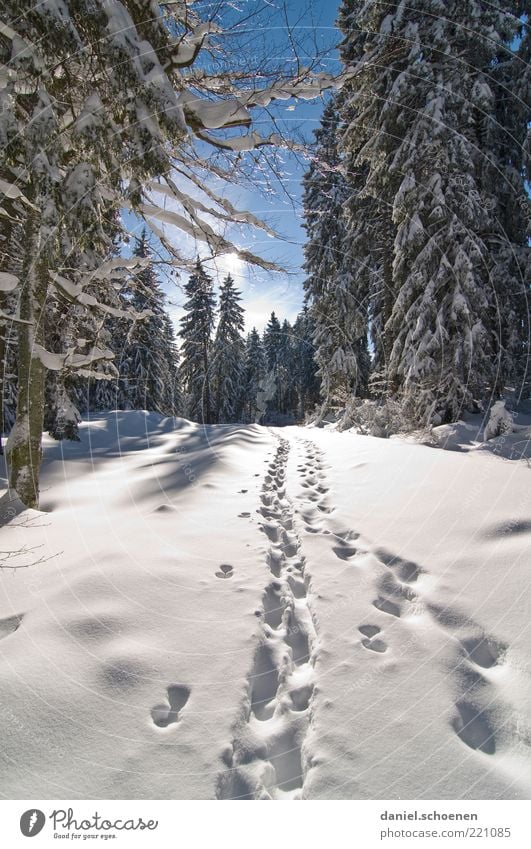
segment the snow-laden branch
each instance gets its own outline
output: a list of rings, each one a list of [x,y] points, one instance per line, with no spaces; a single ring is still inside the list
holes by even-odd
[[[179,97],[179,103],[182,107],[188,125],[195,130],[228,129],[234,127],[249,127],[252,123],[252,116],[249,110],[254,107],[268,107],[273,101],[290,99],[311,100],[320,97],[323,92],[331,88],[336,88],[342,83],[338,77],[323,72],[309,77],[275,82],[266,88],[239,92],[234,91],[232,96],[223,100],[214,101],[203,99],[188,90],[181,93]]]
[[[10,200],[19,200],[29,207],[37,211],[39,211],[37,207],[32,204],[17,185],[6,181],[0,178],[0,201],[6,198]]]
[[[114,353],[110,349],[94,347],[86,354],[76,352],[74,348],[70,348],[65,352],[60,354],[50,352],[37,343],[33,344],[33,353],[49,371],[59,371],[70,368],[77,370],[94,364],[103,361],[111,361],[114,357]]]
[[[224,210],[224,213],[212,206],[206,206],[198,200],[180,190],[170,177],[165,176],[166,183],[151,181],[147,186],[155,191],[179,202],[190,216],[194,218],[197,211],[205,213],[225,222],[248,224],[265,231],[269,236],[274,237],[278,235],[265,223],[249,212],[237,210],[228,200],[216,195],[198,180],[190,175],[184,175],[204,191],[206,195]]]
[[[15,275],[5,272],[0,272],[0,292],[9,292],[13,291],[17,287],[19,283],[19,279]]]
[[[179,68],[190,67],[195,61],[209,34],[221,32],[221,28],[212,21],[207,21],[199,24],[194,27],[191,32],[176,43],[176,49],[172,52],[169,65],[174,68]]]
[[[66,298],[69,302],[92,308],[119,318],[123,317],[135,320],[141,320],[148,317],[152,314],[150,310],[144,310],[138,313],[132,309],[125,310],[103,303],[93,296],[84,291],[84,287],[91,281],[89,280],[83,284],[78,284],[71,281],[56,272],[50,272],[50,276],[52,283],[62,296]]]
[[[242,261],[259,266],[265,269],[275,271],[283,271],[278,265],[268,261],[248,251],[243,250],[219,234],[205,221],[195,216],[196,223],[187,219],[180,213],[164,209],[151,203],[143,202],[134,209],[144,216],[150,224],[154,220],[176,227],[191,236],[198,241],[208,244],[217,253],[223,254],[225,253],[236,254]]]

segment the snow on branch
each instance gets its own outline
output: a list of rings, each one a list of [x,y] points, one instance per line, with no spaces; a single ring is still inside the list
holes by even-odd
[[[187,219],[182,215],[173,211],[163,209],[150,203],[141,203],[134,209],[146,218],[151,226],[152,220],[160,221],[178,228],[199,241],[207,244],[218,253],[227,253],[236,254],[242,261],[259,266],[265,269],[275,271],[283,271],[279,266],[247,251],[243,250],[216,232],[207,222],[195,216],[195,223]]]
[[[239,223],[248,224],[263,230],[272,237],[278,236],[268,225],[249,212],[237,210],[229,201],[216,195],[198,180],[194,179],[189,175],[184,175],[204,191],[207,196],[222,208],[223,212],[211,206],[206,206],[198,200],[181,191],[170,177],[165,176],[166,184],[153,181],[147,185],[155,191],[179,202],[191,217],[195,216],[197,210],[229,223]]]
[[[79,369],[104,360],[111,361],[114,357],[114,353],[109,349],[102,349],[95,346],[86,354],[77,353],[73,347],[66,352],[61,354],[49,352],[36,342],[33,346],[33,352],[47,369],[53,371],[60,371],[66,368]]]
[[[33,205],[20,189],[19,187],[14,184],[1,179],[0,180],[0,196],[2,196],[2,201],[5,197],[10,200],[19,200],[29,207],[39,212],[38,207]]]
[[[128,272],[135,269],[139,269],[148,267],[150,263],[149,258],[135,257],[127,258],[121,257],[117,257],[107,261],[102,264],[94,271],[90,272],[90,277],[98,280],[123,277]]]
[[[182,92],[179,98],[188,125],[199,137],[218,146],[222,146],[221,142],[203,134],[203,130],[228,129],[235,127],[249,127],[253,123],[249,109],[253,107],[268,107],[273,101],[293,99],[310,100],[319,97],[323,92],[340,84],[339,78],[324,72],[310,76],[304,71],[301,78],[276,82],[264,89],[239,92],[234,91],[233,96],[224,100],[212,101],[202,99],[189,91]],[[250,150],[265,144],[277,144],[282,141],[279,136],[271,136],[266,140],[256,133],[244,137],[248,146],[236,147],[238,139],[232,139],[231,150]]]
[[[5,272],[0,272],[0,292],[9,292],[13,291],[17,287],[19,283],[19,279],[15,275]]]
[[[103,303],[93,296],[84,291],[84,287],[94,279],[94,276],[102,267],[95,272],[91,272],[91,276],[84,284],[76,284],[57,273],[50,271],[50,276],[53,284],[56,288],[69,302],[92,308],[119,318],[123,317],[137,320],[141,320],[152,315],[151,310],[145,310],[138,312],[130,308],[125,310],[115,307]],[[127,265],[132,269],[140,263],[127,260],[120,259],[117,268]],[[120,276],[115,268],[114,276]],[[113,259],[110,264],[114,263]]]
[[[192,29],[191,33],[184,36],[181,40],[177,42],[177,49],[172,52],[170,60],[170,65],[175,68],[189,67],[193,64],[201,49],[202,49],[209,34],[221,32],[221,28],[212,21],[207,21],[199,24]]]

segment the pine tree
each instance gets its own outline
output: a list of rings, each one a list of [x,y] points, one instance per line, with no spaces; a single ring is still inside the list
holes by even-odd
[[[267,371],[267,362],[263,344],[260,335],[254,326],[247,338],[245,357],[245,379],[244,402],[244,413],[249,421],[255,421],[257,412],[257,397],[259,392],[262,391]]]
[[[243,335],[244,321],[244,309],[240,306],[241,294],[235,287],[233,279],[229,274],[221,284],[219,299],[219,318],[212,353],[212,365],[215,418],[216,422],[232,422],[238,420],[242,411],[244,387],[245,343]]]
[[[214,412],[212,394],[212,379],[211,362],[212,334],[214,326],[215,302],[212,279],[206,274],[200,261],[197,260],[195,269],[185,286],[187,298],[184,307],[186,314],[181,320],[181,357],[180,376],[184,399],[185,414],[191,419],[206,424],[212,423],[214,419]]]

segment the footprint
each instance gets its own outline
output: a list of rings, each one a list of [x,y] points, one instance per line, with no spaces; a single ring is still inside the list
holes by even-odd
[[[306,710],[308,708],[311,697],[313,693],[314,686],[311,684],[290,690],[290,696],[293,710],[298,712]]]
[[[154,706],[151,710],[151,716],[154,723],[157,727],[164,728],[179,721],[179,713],[188,701],[191,691],[186,685],[173,684],[168,686],[167,690],[168,702]]]
[[[22,614],[4,618],[0,620],[0,639],[7,637],[10,634],[16,631],[20,626],[23,618],[23,614]]]
[[[248,490],[247,489],[243,489],[239,491],[240,494],[244,494],[248,492]]]
[[[387,614],[391,615],[395,617],[400,618],[401,612],[399,605],[383,597],[379,597],[372,602],[372,603],[375,608]]]
[[[365,638],[361,640],[363,646],[368,649],[375,652],[382,653],[387,650],[387,644],[381,638],[374,639],[377,635],[381,633],[381,629],[377,625],[362,625],[357,628]]]
[[[305,581],[295,578],[291,573],[288,577],[288,583],[295,598],[299,599],[306,598],[307,592]]]
[[[279,681],[279,674],[272,647],[266,643],[259,645],[256,653],[253,670],[250,680],[251,686],[251,711],[258,720],[265,721],[272,717],[276,704],[276,697]]]
[[[371,638],[375,636],[376,634],[380,633],[381,629],[377,626],[373,625],[362,625],[357,629],[366,637]]]
[[[494,641],[484,636],[460,640],[467,654],[467,657],[476,664],[483,668],[490,668],[496,665],[500,656],[506,648],[498,644]]]
[[[175,512],[176,508],[172,505],[167,504],[163,504],[154,508],[153,512],[158,513],[166,513]]]
[[[302,786],[303,775],[300,746],[298,743],[296,729],[287,728],[285,731],[271,741],[269,748],[270,761],[274,768],[277,787],[284,791],[296,790]]]
[[[219,578],[225,579],[233,577],[234,573],[234,568],[229,564],[222,564],[219,571],[216,571],[215,575]]]
[[[494,734],[493,730],[484,712],[480,711],[471,704],[463,701],[456,704],[458,715],[452,721],[452,726],[458,737],[468,746],[473,749],[491,755],[495,753],[496,749]]]
[[[352,557],[357,553],[358,549],[352,546],[336,546],[332,548],[333,551],[339,559],[346,561]]]
[[[273,522],[266,522],[260,525],[261,530],[265,533],[269,540],[274,543],[278,543],[280,540],[280,527],[277,523]]]
[[[299,666],[305,663],[309,660],[310,652],[309,640],[307,635],[299,623],[293,611],[290,611],[288,617],[286,638],[285,639],[286,644],[291,648],[293,661],[295,665]]]
[[[361,640],[362,645],[367,649],[375,652],[382,653],[387,650],[387,644],[382,640],[378,638],[376,639],[365,638]]]
[[[400,580],[406,583],[411,583],[416,582],[423,571],[418,565],[411,561],[407,561],[391,553],[384,549],[380,548],[375,550],[376,556],[389,568],[393,570]]]
[[[267,588],[263,598],[264,616],[264,620],[268,626],[274,630],[278,628],[282,621],[284,606],[281,596],[281,592],[282,588],[281,584],[277,582],[272,582]]]

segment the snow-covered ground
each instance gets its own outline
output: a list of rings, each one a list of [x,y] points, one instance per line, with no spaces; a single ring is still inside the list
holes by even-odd
[[[479,451],[460,453],[324,429],[197,425],[136,412],[109,414],[81,427],[81,444],[45,442],[42,512],[21,511],[2,499],[2,552],[13,551],[0,575],[0,714],[2,729],[0,792],[6,798],[404,798],[528,798],[531,792],[531,721],[529,545],[531,538],[531,479],[528,464]]]

